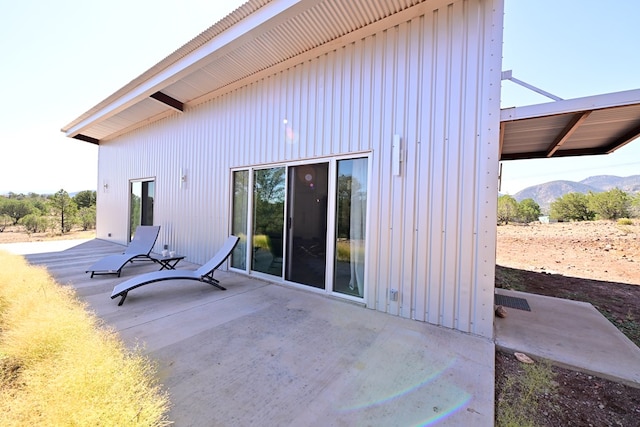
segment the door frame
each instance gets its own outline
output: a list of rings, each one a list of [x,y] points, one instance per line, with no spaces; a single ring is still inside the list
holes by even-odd
[[[133,185],[137,183],[142,184],[146,182],[153,182],[153,196],[154,210],[155,212],[155,205],[157,202],[157,181],[155,177],[148,177],[146,178],[130,179],[128,183],[128,202],[129,208],[127,213],[128,217],[127,223],[128,233],[128,242],[130,242],[132,238],[134,231],[132,222],[133,208],[131,195],[133,194]],[[141,202],[141,210],[140,214],[142,214],[142,199]],[[155,222],[155,213],[153,211],[154,218],[153,222]],[[152,224],[145,224],[148,225],[154,225]],[[142,221],[139,222],[142,224]]]
[[[248,171],[247,229],[246,230],[247,242],[251,242],[253,238],[254,205],[253,201],[254,171],[272,168],[284,167],[286,171],[285,175],[284,228],[284,243],[288,237],[288,231],[286,225],[286,219],[289,209],[289,186],[288,179],[290,167],[308,164],[329,163],[328,174],[327,229],[325,275],[325,287],[321,289],[311,286],[285,280],[285,265],[280,276],[276,276],[252,270],[252,244],[247,243],[245,254],[245,269],[229,266],[230,270],[239,273],[244,274],[264,280],[314,292],[329,294],[360,303],[367,301],[369,287],[365,285],[362,298],[334,291],[335,272],[336,238],[337,179],[337,164],[339,160],[347,160],[363,158],[367,158],[367,193],[366,210],[368,219],[371,208],[371,191],[372,181],[371,176],[373,151],[363,151],[343,155],[311,158],[295,161],[253,165],[241,167],[230,168],[230,189],[229,204],[230,218],[232,218],[234,193],[233,182],[233,173],[241,171]],[[365,244],[365,284],[368,283],[368,268],[370,256],[369,244],[370,228],[371,221],[367,219],[365,231],[367,238]],[[283,243],[283,261],[287,260],[287,245]]]

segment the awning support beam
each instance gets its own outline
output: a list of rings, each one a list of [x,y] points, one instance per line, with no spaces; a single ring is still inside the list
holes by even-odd
[[[172,108],[177,111],[182,112],[184,111],[184,103],[170,96],[158,91],[149,96],[152,98]]]
[[[86,142],[92,143],[98,145],[99,145],[99,139],[98,139],[81,134],[78,134],[72,137],[75,139],[77,139]]]
[[[512,70],[505,70],[507,71],[502,71],[501,80],[509,80],[519,85],[551,99],[555,101],[562,101],[563,99],[550,93],[536,87],[523,81],[516,78],[512,76]]]
[[[639,125],[607,146],[603,150],[604,153],[609,154],[627,144],[640,136],[640,125]]]
[[[575,115],[569,123],[556,138],[548,148],[545,157],[549,158],[553,156],[556,152],[571,136],[579,127],[584,120],[591,114],[590,110]]]

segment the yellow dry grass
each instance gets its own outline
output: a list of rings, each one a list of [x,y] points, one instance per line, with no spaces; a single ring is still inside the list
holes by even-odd
[[[33,425],[72,426],[102,425],[107,426],[161,426],[169,424],[167,417],[169,405],[168,396],[156,381],[156,369],[153,363],[138,350],[128,350],[113,331],[103,326],[75,296],[72,290],[56,283],[44,269],[28,265],[24,258],[0,252],[0,412],[3,426],[29,426]]]

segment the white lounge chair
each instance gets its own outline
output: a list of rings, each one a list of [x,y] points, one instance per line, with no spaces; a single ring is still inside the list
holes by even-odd
[[[94,275],[111,274],[117,274],[119,278],[122,268],[129,262],[136,258],[148,258],[154,246],[158,236],[160,227],[158,226],[138,226],[132,240],[124,253],[120,254],[110,255],[103,258],[95,263],[84,272],[91,272],[91,279]]]
[[[196,270],[163,270],[155,272],[146,273],[129,279],[114,287],[111,297],[113,299],[120,296],[119,306],[123,304],[129,291],[138,287],[155,282],[170,280],[195,280],[209,284],[216,287],[221,290],[226,290],[226,288],[222,287],[217,279],[213,278],[214,273],[231,254],[240,239],[232,235],[226,241],[217,253],[205,264]]]

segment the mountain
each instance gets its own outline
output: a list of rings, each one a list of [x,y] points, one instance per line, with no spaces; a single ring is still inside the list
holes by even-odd
[[[512,196],[519,202],[528,198],[535,200],[540,205],[542,212],[548,212],[552,202],[568,193],[575,192],[586,194],[590,191],[595,193],[602,192],[617,188],[629,194],[634,194],[640,192],[640,175],[635,175],[627,177],[622,177],[607,175],[589,177],[579,182],[559,180],[533,186],[520,191]]]
[[[635,193],[640,192],[640,175],[635,175],[627,177],[622,177],[607,175],[600,175],[587,178],[579,182],[580,183],[597,188],[601,191],[606,191],[617,188],[627,193]]]

